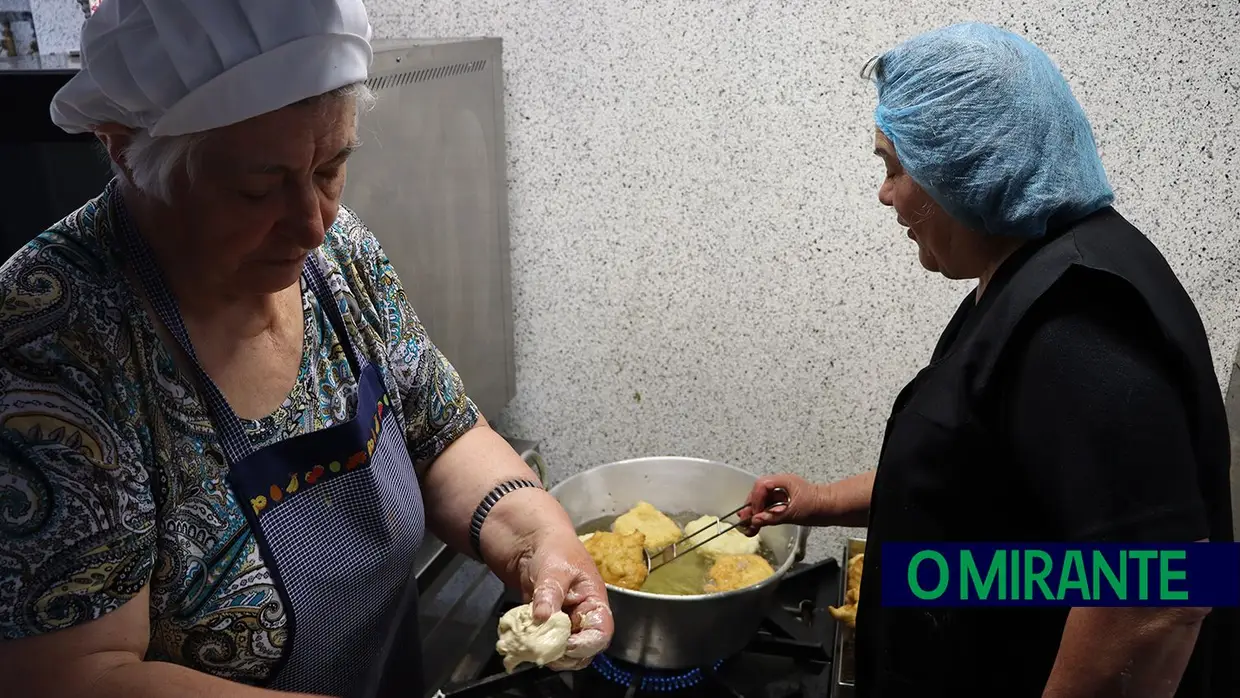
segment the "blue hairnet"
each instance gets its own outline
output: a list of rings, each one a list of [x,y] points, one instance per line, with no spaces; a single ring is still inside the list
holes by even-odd
[[[1061,74],[1046,54],[1028,41],[1008,31],[976,22],[945,27],[910,39],[880,57],[874,73],[880,99],[875,115],[877,126],[890,139],[905,171],[948,213],[962,223],[983,232],[1033,238],[1046,234],[1048,227],[1068,223],[1111,204],[1114,196],[1098,154],[1090,123]]]

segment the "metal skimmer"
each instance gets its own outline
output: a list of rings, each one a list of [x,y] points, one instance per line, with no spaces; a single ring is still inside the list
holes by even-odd
[[[746,525],[752,517],[739,520],[713,535],[685,549],[680,548],[686,542],[713,527],[717,528],[723,524],[724,519],[737,514],[747,507],[746,503],[719,518],[717,523],[709,525],[685,536],[654,554],[644,553],[648,573],[663,566],[739,526]],[[770,503],[765,506],[762,511],[768,511],[778,506],[786,506],[790,504],[790,496],[785,488],[778,487],[772,489],[769,496]]]

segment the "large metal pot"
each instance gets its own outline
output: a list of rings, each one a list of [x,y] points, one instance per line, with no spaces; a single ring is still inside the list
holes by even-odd
[[[756,633],[774,601],[774,592],[781,578],[803,555],[807,530],[791,524],[764,528],[758,536],[776,557],[775,574],[760,584],[730,592],[685,596],[658,595],[608,586],[608,595],[615,621],[615,634],[607,655],[651,669],[684,669],[707,666],[740,652]],[[605,516],[622,514],[643,499],[663,512],[723,515],[744,503],[758,476],[721,462],[679,457],[654,457],[629,460],[595,467],[564,480],[550,489],[577,526]]]

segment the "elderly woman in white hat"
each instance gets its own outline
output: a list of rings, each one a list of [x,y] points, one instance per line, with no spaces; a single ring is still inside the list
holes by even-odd
[[[457,373],[429,340],[378,242],[340,199],[372,55],[366,13],[359,0],[105,0],[82,32],[82,69],[53,100],[52,119],[68,132],[95,132],[115,166],[116,176],[103,193],[35,239],[0,268],[5,297],[0,342],[0,672],[21,696],[263,696],[277,691],[352,696],[364,682],[425,531],[479,558],[532,601],[536,622],[563,610],[572,620],[572,635],[554,669],[579,669],[607,645],[613,628],[603,583],[565,513],[468,399]]]

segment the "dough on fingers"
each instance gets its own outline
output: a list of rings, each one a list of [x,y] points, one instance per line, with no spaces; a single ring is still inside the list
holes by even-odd
[[[532,603],[515,607],[504,614],[498,623],[499,636],[496,645],[497,652],[503,656],[503,663],[506,671],[511,674],[521,663],[531,663],[543,667],[564,657],[572,629],[571,619],[564,611],[556,611],[545,623],[537,624],[534,620]]]

